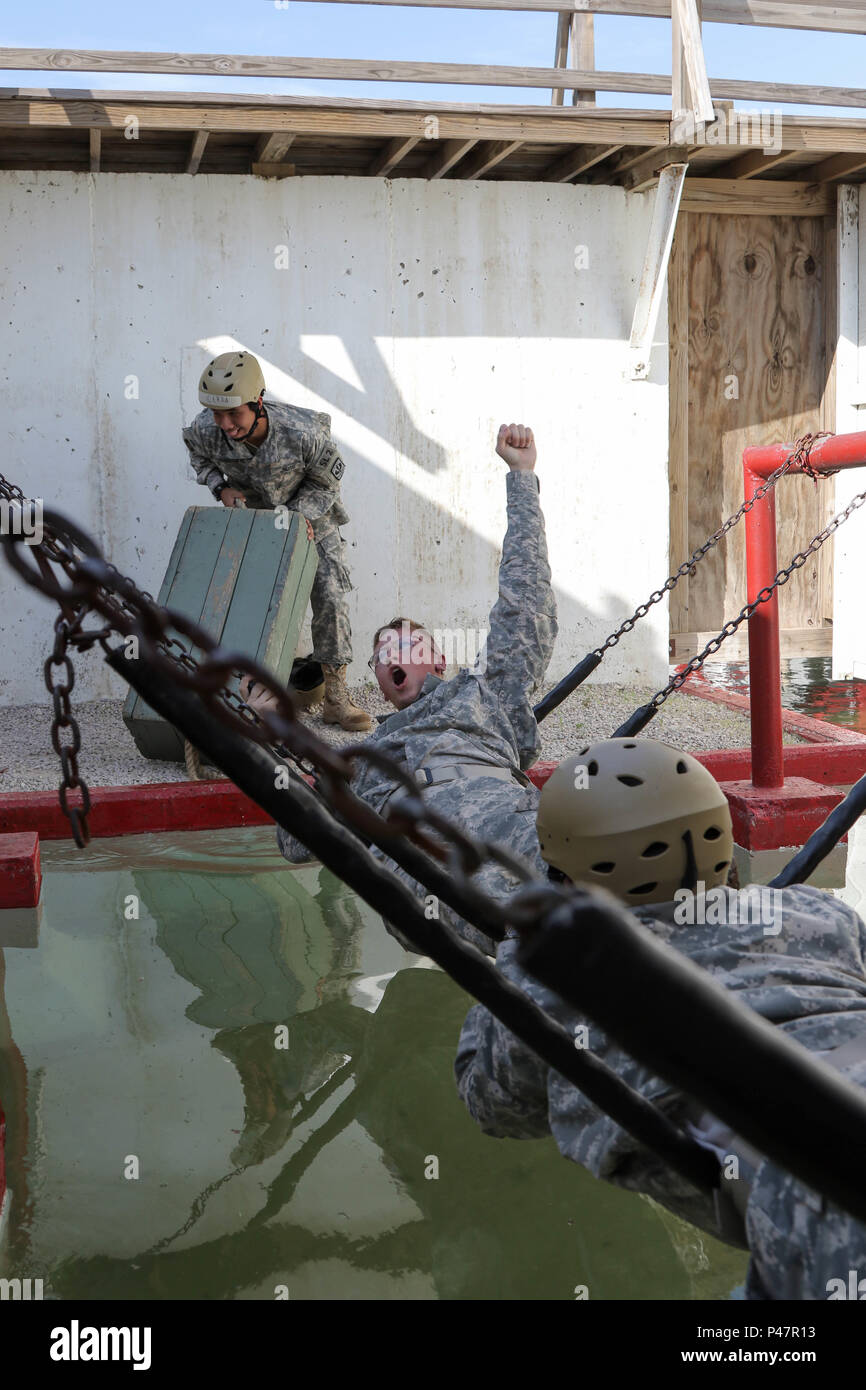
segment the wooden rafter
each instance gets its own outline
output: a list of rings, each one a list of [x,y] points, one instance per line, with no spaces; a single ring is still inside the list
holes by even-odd
[[[495,142],[484,146],[461,165],[457,170],[457,177],[468,180],[483,178],[488,172],[515,151],[524,142],[519,140]]]
[[[800,177],[816,183],[842,179],[866,169],[866,152],[862,155],[834,155],[801,171]]]
[[[387,177],[408,152],[418,144],[420,138],[416,136],[397,137],[390,141],[372,160],[367,171],[369,175]]]
[[[429,179],[434,180],[444,177],[478,142],[476,138],[461,140],[457,139],[444,141],[438,151],[432,156],[425,169],[424,176]]]
[[[294,134],[281,133],[265,135],[260,138],[257,143],[254,157],[256,162],[278,162],[284,159],[287,152],[296,138]]]
[[[209,131],[197,131],[193,137],[186,167],[186,174],[194,175],[198,173],[201,161],[208,139]]]
[[[796,157],[797,152],[783,151],[767,155],[761,150],[752,150],[725,164],[722,172],[724,177],[745,180],[762,175],[777,165]]]
[[[618,152],[622,148],[618,145],[598,145],[582,146],[559,157],[543,171],[542,178],[548,182],[567,182],[577,177]]]
[[[99,172],[101,163],[101,131],[92,127],[89,132],[89,164],[90,172]]]

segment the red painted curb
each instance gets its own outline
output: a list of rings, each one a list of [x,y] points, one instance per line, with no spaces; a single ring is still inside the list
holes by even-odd
[[[181,831],[272,824],[272,819],[227,779],[206,782],[155,784],[135,786],[92,788],[89,824],[92,837],[99,838],[174,830]],[[70,824],[61,809],[56,791],[0,794],[0,832],[36,831],[42,839],[71,839]]]
[[[39,901],[42,880],[38,834],[33,830],[0,835],[0,909],[36,907]]]

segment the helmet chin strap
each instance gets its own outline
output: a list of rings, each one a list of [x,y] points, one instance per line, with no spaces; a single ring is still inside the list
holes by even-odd
[[[686,850],[686,869],[680,887],[687,889],[694,894],[697,890],[697,866],[691,830],[687,830],[682,837]]]
[[[253,424],[245,434],[233,440],[234,443],[243,443],[255,431],[262,417],[268,418],[261,397],[255,403],[254,408],[255,412]]]

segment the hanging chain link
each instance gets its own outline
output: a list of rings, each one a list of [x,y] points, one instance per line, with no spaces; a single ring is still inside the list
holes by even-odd
[[[59,513],[44,511],[42,543],[22,546],[17,536],[1,536],[10,563],[28,584],[60,603],[62,612],[55,625],[55,646],[45,665],[46,681],[56,708],[51,740],[60,757],[63,775],[59,796],[79,848],[88,842],[89,791],[77,767],[81,736],[68,704],[75,679],[68,648],[86,651],[98,642],[107,656],[141,661],[169,682],[193,691],[223,725],[295,764],[305,774],[316,771],[316,784],[330,810],[364,839],[393,843],[407,838],[446,868],[463,891],[475,891],[468,878],[485,862],[495,861],[533,891],[525,902],[511,899],[507,918],[499,903],[487,902],[484,909],[504,934],[509,925],[534,922],[540,896],[547,900],[562,895],[556,885],[540,883],[530,865],[501,847],[472,837],[425,804],[421,789],[402,766],[373,747],[357,744],[339,749],[325,743],[299,719],[293,697],[272,673],[244,654],[224,651],[211,636],[184,615],[163,608],[101,556],[92,538]],[[358,760],[378,766],[404,790],[384,819],[349,790]],[[226,682],[242,675],[250,675],[274,697],[276,708],[254,710]],[[85,620],[94,613],[106,620],[97,629],[84,628]],[[71,807],[68,797],[70,791],[79,790],[83,804]],[[0,474],[0,496],[11,496],[11,486]],[[125,639],[122,646],[111,647],[108,640],[114,633]],[[71,731],[71,741],[60,743],[60,731]],[[55,569],[59,569],[70,583],[62,585]],[[36,552],[31,563],[23,552]],[[191,654],[194,649],[204,654],[200,660]],[[57,679],[61,667],[66,681]]]
[[[601,657],[618,643],[622,636],[631,631],[639,620],[643,618],[653,605],[661,601],[666,594],[671,592],[682,578],[693,574],[695,567],[714,546],[775,486],[779,479],[796,465],[817,483],[818,476],[827,476],[839,470],[824,470],[823,475],[818,475],[809,462],[809,454],[814,446],[820,439],[830,437],[828,431],[805,434],[795,443],[793,451],[780,467],[773,472],[723,525],[706,541],[669,577],[661,588],[655,591],[594,652],[596,656]]]
[[[866,490],[856,496],[842,512],[837,514],[803,551],[797,553],[787,567],[778,571],[771,584],[760,590],[755,599],[744,607],[736,618],[726,623],[718,635],[709,642],[701,652],[689,661],[687,665],[670,680],[667,686],[655,694],[647,707],[657,711],[670,695],[680,689],[690,675],[700,668],[709,656],[717,652],[725,640],[736,632],[743,622],[750,618],[757,608],[771,598],[778,588],[785,584],[795,571],[803,567],[811,555],[815,554],[829,538],[848,518],[866,502]]]
[[[44,665],[44,677],[46,686],[52,696],[54,715],[51,726],[51,743],[61,762],[62,778],[59,790],[60,805],[69,820],[76,845],[81,849],[88,844],[90,837],[87,818],[90,810],[90,794],[87,784],[80,775],[77,758],[81,745],[80,729],[71,712],[69,697],[75,683],[75,673],[68,651],[73,627],[62,613],[55,622],[55,638],[53,650]],[[70,805],[68,798],[69,793],[76,790],[80,791],[81,805]],[[69,729],[70,741],[61,743],[61,732]],[[62,666],[66,681],[58,679],[58,670]]]

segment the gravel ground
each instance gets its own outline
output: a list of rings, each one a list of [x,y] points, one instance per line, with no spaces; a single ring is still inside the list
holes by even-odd
[[[122,701],[106,700],[73,705],[81,733],[80,772],[90,786],[126,785],[189,780],[183,764],[147,760],[139,754],[121,718]],[[647,702],[655,692],[652,686],[591,685],[577,691],[542,723],[542,760],[559,761],[594,739],[607,737],[639,706]],[[0,791],[57,789],[59,781],[59,762],[50,745],[50,705],[0,708]],[[670,697],[647,731],[660,740],[692,752],[749,746],[749,718],[723,706],[681,693]],[[324,724],[315,709],[306,716],[307,722],[327,741],[338,745],[353,742],[359,737]],[[374,715],[389,712],[377,689],[361,686],[352,689],[354,701]],[[802,742],[797,736],[785,735],[785,743]]]

